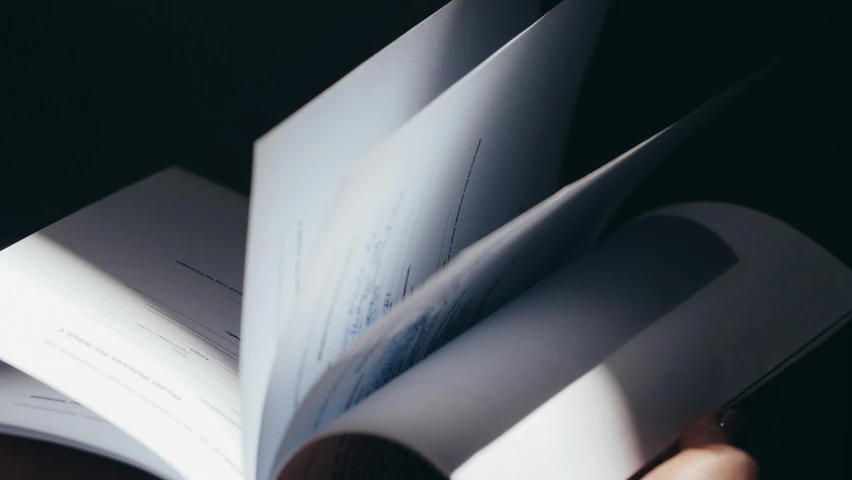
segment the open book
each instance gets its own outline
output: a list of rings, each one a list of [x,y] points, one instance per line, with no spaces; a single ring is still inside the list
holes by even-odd
[[[119,459],[166,479],[477,478],[627,478],[677,438],[680,429],[697,414],[737,401],[847,321],[852,310],[852,271],[812,241],[780,221],[738,206],[708,203],[677,205],[644,214],[601,239],[609,216],[647,171],[760,79],[758,74],[717,95],[685,117],[581,179],[561,189],[558,181],[572,110],[607,7],[599,0],[565,0],[545,13],[530,1],[455,0],[366,62],[257,142],[250,200],[177,168],[167,169],[91,205],[0,252],[0,431],[64,444]]]

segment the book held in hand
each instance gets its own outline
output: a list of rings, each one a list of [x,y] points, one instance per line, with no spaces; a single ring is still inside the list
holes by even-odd
[[[761,80],[764,70],[737,83],[622,155],[565,187],[559,181],[574,104],[608,8],[598,0],[565,0],[548,11],[529,1],[454,0],[357,68],[256,142],[250,200],[175,166],[156,173],[0,251],[0,432],[58,443],[117,459],[164,479],[357,479],[628,478],[672,443],[691,418],[741,399],[848,321],[852,307],[852,271],[797,230],[758,211],[722,203],[684,203],[646,212],[603,236],[611,214],[648,171]]]

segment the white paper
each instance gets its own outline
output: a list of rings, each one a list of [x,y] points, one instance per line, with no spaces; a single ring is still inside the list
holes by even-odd
[[[767,376],[781,369],[795,352],[850,318],[852,307],[852,271],[801,234],[767,216],[738,207],[716,204],[695,204],[669,208],[654,214],[679,216],[697,221],[713,229],[741,259],[732,269],[638,335],[602,363],[571,384],[452,472],[453,479],[518,478],[583,478],[622,479],[629,476],[675,440],[681,429],[694,417],[725,404]]]
[[[23,436],[62,444],[112,458],[134,465],[162,478],[176,480],[180,478],[175,471],[149,450],[123,432],[77,402],[6,364],[0,362],[0,433]]]
[[[503,225],[556,190],[564,143],[575,99],[606,8],[605,2],[574,1],[561,4],[449,89],[359,163],[346,180],[302,286],[280,345],[264,411],[261,448],[276,448],[296,407],[320,374],[373,323],[469,245]],[[269,463],[261,453],[259,464]]]
[[[240,405],[238,377],[240,292],[246,225],[246,199],[175,168],[159,173],[86,208],[0,252],[0,324],[5,335],[0,336],[0,358],[91,409],[151,450],[186,478],[241,478]]]
[[[640,218],[527,291],[488,318],[339,418],[319,435],[320,440],[292,462],[283,478],[299,478],[303,468],[334,470],[347,455],[340,448],[343,436],[366,435],[408,447],[449,477],[463,479],[568,478],[625,479],[672,442],[693,417],[726,404],[784,366],[794,354],[849,319],[852,308],[852,271],[812,242],[780,222],[745,208],[716,204],[695,204],[665,209]]]
[[[664,217],[632,223],[513,300],[476,326],[341,417],[324,435],[349,432],[366,433],[399,442],[421,453],[447,474],[550,398],[603,360],[633,337],[735,265],[738,259],[723,241],[706,228],[686,220]],[[332,450],[329,457],[312,459],[312,468],[333,467],[341,456]]]
[[[241,380],[244,402],[245,446],[247,474],[252,477],[263,403],[277,343],[277,333],[282,329],[344,177],[350,166],[444,91],[538,17],[538,2],[519,0],[495,2],[487,0],[455,0],[364,63],[258,141],[255,146],[252,186],[250,231],[246,267],[246,298],[241,337],[247,348],[242,360]]]
[[[590,245],[611,212],[636,182],[666,154],[733,100],[758,78],[758,73],[712,99],[683,119],[579,181],[563,189],[465,251],[369,332],[323,375],[301,406],[279,450],[277,461],[280,466],[287,456],[313,433],[480,319],[542,278],[560,264],[560,259],[571,258]]]

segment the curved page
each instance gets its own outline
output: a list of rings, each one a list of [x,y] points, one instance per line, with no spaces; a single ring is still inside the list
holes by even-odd
[[[176,480],[180,478],[176,472],[148,449],[123,432],[77,402],[6,364],[0,362],[0,433],[26,437],[60,444],[116,459],[147,471],[163,479]]]
[[[575,100],[606,10],[606,1],[573,0],[556,7],[431,103],[360,162],[348,176],[304,280],[280,344],[263,415],[262,447],[278,448],[293,413],[320,374],[381,317],[414,292],[431,274],[447,265],[462,250],[558,190],[558,173]]]
[[[356,434],[392,440],[418,452],[440,471],[454,479],[567,478],[625,479],[674,441],[683,427],[695,416],[724,405],[780,369],[795,355],[850,318],[852,271],[806,237],[774,219],[744,208],[717,204],[693,204],[669,208],[641,217],[488,317],[484,321],[341,417],[319,436],[333,438],[301,452],[284,478],[300,478],[300,471],[311,467],[312,478],[320,478],[348,455],[328,445],[358,446]],[[383,448],[370,452],[378,465],[387,459]]]
[[[711,409],[721,407],[783,368],[798,352],[807,349],[850,318],[852,283],[852,271],[799,232],[765,215],[739,207],[715,204],[699,204],[671,207],[651,215],[685,218],[709,228],[727,244],[740,260],[729,270],[634,337],[600,364],[569,385],[452,473],[457,479],[495,478],[496,472],[513,479],[525,464],[524,473],[541,478],[590,477],[610,479],[626,478],[676,439],[681,429],[693,418]]]
[[[350,166],[433,100],[538,17],[538,2],[527,0],[454,0],[360,66],[256,142],[253,168],[250,230],[246,267],[246,298],[241,337],[247,347],[242,361],[241,380],[244,402],[245,444],[247,474],[253,475],[262,408],[277,343],[277,335],[283,327],[310,261],[316,244],[344,177]]]
[[[736,98],[759,77],[758,73],[715,97],[676,123],[584,178],[566,187],[467,249],[369,331],[326,371],[298,410],[279,452],[279,463],[314,432],[467,329],[485,316],[551,272],[567,258],[572,258],[589,246],[612,211],[641,177],[672,149]]]
[[[240,351],[238,336],[246,214],[246,199],[180,170],[172,168],[141,181],[58,222],[0,252],[0,304],[3,308],[0,359],[78,401],[146,446],[187,479],[241,479],[240,406],[237,366]]]

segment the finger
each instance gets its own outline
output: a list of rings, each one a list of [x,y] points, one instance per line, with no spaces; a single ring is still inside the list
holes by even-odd
[[[685,430],[680,441],[681,451],[673,457],[650,472],[643,480],[756,480],[758,476],[757,464],[750,455],[729,443],[734,436],[733,429],[739,427],[743,418],[735,414],[714,412],[698,419]],[[722,427],[723,422],[727,428]]]
[[[702,448],[716,444],[735,444],[737,434],[741,431],[742,415],[735,410],[709,412],[691,423],[683,432],[679,443],[681,450],[692,448]]]

